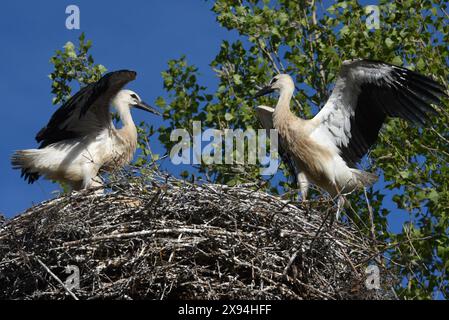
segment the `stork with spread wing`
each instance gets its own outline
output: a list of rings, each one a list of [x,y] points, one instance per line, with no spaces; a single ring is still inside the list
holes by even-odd
[[[263,125],[267,128],[271,126],[278,130],[281,145],[286,151],[293,162],[298,174],[298,179],[302,195],[306,197],[309,183],[315,184],[334,196],[350,192],[357,188],[372,185],[377,179],[376,175],[358,169],[356,165],[375,143],[381,128],[387,117],[398,117],[420,125],[425,124],[429,119],[429,114],[437,112],[431,105],[441,104],[441,97],[447,96],[442,86],[434,80],[405,68],[377,61],[364,60],[344,61],[331,95],[318,114],[310,120],[301,119],[293,114],[290,109],[290,102],[295,88],[293,80],[289,75],[281,74],[274,77],[269,84],[257,93],[257,97],[276,91],[280,94],[278,102],[274,109],[264,106],[257,107],[257,111]]]
[[[98,174],[100,169],[112,170],[129,163],[132,159],[137,146],[137,130],[132,118],[130,108],[134,107],[157,114],[156,110],[144,103],[136,93],[130,90],[122,90],[125,85],[136,78],[136,72],[125,70],[105,74],[100,80],[83,88],[58,109],[53,115],[47,125],[39,131],[36,137],[37,142],[41,144],[38,149],[31,149],[16,151],[12,157],[13,168],[21,170],[22,176],[30,183],[35,182],[41,175],[49,179],[67,183],[75,190],[101,186],[102,182]],[[110,110],[110,105],[114,106],[123,125],[119,130],[114,126]]]

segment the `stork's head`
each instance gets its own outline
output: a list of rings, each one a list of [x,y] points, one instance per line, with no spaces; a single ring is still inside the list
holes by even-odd
[[[263,87],[254,97],[255,98],[271,93],[275,91],[280,91],[289,90],[293,92],[295,87],[294,83],[290,75],[286,74],[279,74],[274,77],[267,86]]]
[[[158,111],[141,100],[141,99],[138,94],[130,90],[124,89],[126,90],[121,90],[115,97],[112,102],[112,104],[116,109],[121,108],[125,106],[129,108],[135,107],[136,108],[149,112],[159,115],[161,115],[159,111]]]

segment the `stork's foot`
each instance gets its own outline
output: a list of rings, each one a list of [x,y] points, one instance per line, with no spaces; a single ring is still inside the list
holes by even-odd
[[[104,188],[100,188],[96,187],[97,188],[92,188],[73,190],[69,193],[74,196],[83,195],[87,197],[91,197],[91,196],[95,197],[102,196],[106,193],[105,192]]]
[[[96,196],[100,196],[105,194],[105,191],[103,182],[100,176],[97,176],[93,178],[86,178],[81,185],[81,190],[89,190],[89,192],[91,192]]]
[[[101,196],[105,194],[105,189],[101,187],[93,189],[93,193],[97,196]]]

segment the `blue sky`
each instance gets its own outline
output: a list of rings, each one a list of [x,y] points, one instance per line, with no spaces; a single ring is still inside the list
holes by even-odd
[[[199,67],[201,74],[200,82],[212,87],[216,84],[215,76],[208,64],[216,55],[223,40],[235,40],[239,36],[234,32],[229,32],[216,23],[214,14],[210,11],[212,1],[190,1],[172,0],[156,1],[130,0],[111,4],[106,1],[53,1],[41,2],[21,1],[10,1],[3,3],[0,13],[0,38],[3,42],[0,54],[0,86],[2,101],[2,123],[0,130],[2,141],[0,149],[0,212],[10,217],[23,211],[32,205],[51,198],[58,189],[57,185],[42,179],[30,186],[20,178],[20,173],[11,169],[10,157],[14,150],[37,147],[33,137],[46,123],[56,108],[51,104],[50,83],[48,76],[52,70],[49,58],[68,41],[76,42],[81,32],[85,32],[87,39],[93,40],[94,45],[91,51],[97,63],[105,65],[109,70],[130,69],[138,71],[138,78],[127,87],[137,92],[148,103],[153,104],[157,97],[164,94],[160,73],[166,69],[168,60],[185,54],[189,62]],[[68,30],[65,26],[65,8],[71,4],[76,4],[81,10],[81,30]],[[399,231],[409,215],[397,209],[391,216],[390,223],[393,229]],[[158,119],[151,115],[135,110],[133,115],[137,123],[143,120],[158,126]],[[151,145],[155,153],[166,153],[155,139]]]
[[[158,96],[163,95],[161,72],[165,70],[169,59],[178,58],[183,54],[187,55],[189,63],[197,65],[202,72],[201,81],[208,84],[216,82],[215,77],[208,64],[215,56],[222,41],[235,39],[237,35],[221,28],[215,21],[215,16],[210,10],[212,3],[204,1],[182,1],[178,0],[148,1],[129,0],[120,2],[94,1],[80,1],[10,1],[2,3],[0,14],[0,38],[3,42],[0,54],[0,87],[2,99],[2,114],[0,160],[1,175],[0,184],[0,211],[8,217],[16,214],[36,203],[53,197],[52,192],[58,189],[56,185],[41,179],[33,185],[28,185],[20,177],[19,172],[11,169],[10,156],[14,150],[35,147],[34,136],[47,122],[52,113],[57,109],[51,104],[50,83],[48,76],[52,70],[49,58],[68,41],[76,42],[80,33],[85,32],[87,39],[93,39],[94,45],[91,52],[97,62],[106,66],[108,70],[129,69],[138,71],[138,78],[127,87],[136,91],[146,101],[151,104]],[[70,3],[78,5],[81,12],[81,27],[79,31],[66,29],[65,24],[66,17],[65,10]],[[158,126],[156,118],[151,115],[136,110],[133,114],[137,123],[143,119]],[[155,152],[164,153],[157,140],[152,145]]]

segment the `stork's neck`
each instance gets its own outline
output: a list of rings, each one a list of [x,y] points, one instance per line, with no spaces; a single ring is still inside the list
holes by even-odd
[[[114,153],[116,156],[113,160],[113,166],[122,166],[128,164],[132,159],[136,150],[137,146],[137,130],[131,115],[130,108],[128,105],[116,105],[116,109],[118,113],[120,119],[122,123],[122,127],[120,129],[116,130],[114,135],[115,139],[114,148]]]
[[[287,123],[288,119],[294,116],[290,109],[290,102],[292,98],[294,89],[292,88],[283,88],[282,90],[281,88],[279,99],[274,112],[273,115],[273,123],[275,128],[280,128],[278,127],[282,124]]]
[[[137,130],[131,115],[130,108],[128,105],[119,105],[115,107],[117,111],[120,119],[123,125],[120,131],[126,133],[124,137],[125,137],[131,140],[130,142],[134,142],[137,138]]]

